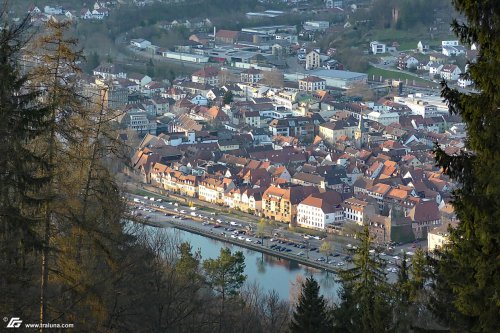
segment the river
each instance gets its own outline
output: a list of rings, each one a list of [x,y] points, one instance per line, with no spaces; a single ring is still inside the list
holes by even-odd
[[[320,285],[320,293],[327,298],[334,300],[338,298],[337,294],[339,285],[334,278],[334,274],[305,266],[295,261],[282,259],[238,246],[181,230],[173,228],[166,228],[165,231],[169,235],[178,237],[181,241],[186,241],[190,243],[194,251],[199,249],[203,259],[218,257],[221,248],[226,247],[230,248],[232,252],[237,251],[242,251],[245,257],[245,272],[248,282],[257,282],[264,291],[270,291],[274,289],[282,299],[290,299],[290,290],[293,284],[299,276],[305,277],[312,275]]]

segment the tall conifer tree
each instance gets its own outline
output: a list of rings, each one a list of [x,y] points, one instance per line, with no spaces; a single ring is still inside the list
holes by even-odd
[[[322,295],[319,294],[320,287],[316,280],[311,275],[302,285],[302,290],[298,300],[297,306],[293,314],[290,330],[293,333],[314,333],[331,332],[331,322],[328,310],[327,304]]]
[[[475,84],[478,92],[470,93],[463,93],[450,88],[444,81],[442,95],[447,101],[451,113],[460,115],[467,127],[467,135],[466,146],[461,153],[450,156],[437,146],[435,151],[438,164],[443,168],[444,173],[448,175],[460,185],[454,193],[454,208],[460,222],[457,228],[451,232],[449,245],[444,248],[434,266],[435,270],[434,299],[432,307],[436,316],[441,317],[451,328],[479,332],[496,332],[500,331],[500,246],[500,36],[500,2],[496,0],[452,0],[456,9],[466,17],[467,23],[454,21],[452,28],[467,47],[475,44],[479,51],[477,62],[470,64],[468,74]]]

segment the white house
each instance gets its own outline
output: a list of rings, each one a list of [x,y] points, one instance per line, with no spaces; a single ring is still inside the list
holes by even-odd
[[[448,40],[446,41],[442,41],[441,43],[442,47],[449,46],[457,46],[459,45],[459,41],[457,40]]]
[[[380,43],[377,41],[374,41],[370,42],[370,47],[371,51],[373,54],[377,54],[386,53],[386,44]]]
[[[63,10],[62,7],[58,6],[57,7],[45,6],[44,9],[44,13],[50,15],[61,15],[63,14]]]
[[[309,76],[302,79],[299,79],[299,90],[307,91],[311,91],[324,90],[326,87],[326,80],[319,78],[315,76]]]
[[[319,68],[321,64],[321,60],[320,55],[317,51],[313,50],[307,54],[306,57],[306,63],[305,68],[308,70]]]
[[[429,51],[430,48],[428,43],[424,41],[419,41],[417,45],[417,48],[420,53],[423,53]]]
[[[190,100],[193,104],[201,106],[207,106],[208,104],[208,99],[205,97],[199,94],[195,96]]]
[[[446,79],[444,80],[454,81],[458,80],[459,76],[461,73],[461,71],[459,67],[453,64],[445,64],[441,69],[440,74],[441,78]]]
[[[393,123],[399,123],[399,114],[396,112],[385,112],[371,111],[373,112],[368,113],[367,118],[370,120],[375,121],[385,126],[386,126]]]
[[[456,46],[443,46],[442,50],[442,54],[449,57],[450,56],[456,56],[467,53],[465,47],[461,46],[462,45],[458,45]]]
[[[459,87],[464,88],[465,88],[473,84],[473,81],[469,78],[463,77],[459,77],[457,83]]]
[[[298,205],[297,210],[297,224],[302,227],[321,230],[324,230],[328,224],[338,223],[342,223],[344,220],[343,210],[340,204],[342,200],[340,194],[334,191],[327,191],[329,192],[311,194]]]
[[[148,41],[144,39],[132,39],[130,42],[131,45],[136,47],[140,49],[144,49],[152,45],[151,42]]]

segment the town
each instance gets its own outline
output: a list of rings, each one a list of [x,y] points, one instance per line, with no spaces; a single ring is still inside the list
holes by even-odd
[[[19,0],[0,7],[0,101],[2,152],[0,162],[0,268],[7,278],[0,281],[5,328],[76,328],[80,331],[223,332],[498,332],[498,217],[499,197],[498,172],[499,10],[494,2],[411,0],[98,0],[83,2],[68,0]]]
[[[239,31],[216,28],[207,17],[197,21],[158,22],[161,30],[181,26],[194,31],[185,42],[168,49],[141,38],[129,39],[128,50],[138,57],[196,65],[190,73],[168,80],[153,77],[144,72],[129,72],[119,64],[103,62],[82,78],[81,86],[84,95],[92,97],[113,115],[123,140],[135,150],[127,174],[138,176],[141,181],[168,192],[238,210],[292,227],[306,228],[342,235],[355,235],[353,231],[367,225],[376,243],[384,245],[427,239],[429,251],[446,243],[448,226],[459,223],[450,202],[456,185],[435,165],[433,149],[437,144],[451,156],[464,148],[465,126],[459,116],[449,114],[447,105],[440,96],[436,81],[443,79],[463,89],[473,87],[473,82],[460,74],[468,68],[455,65],[458,56],[473,61],[477,55],[477,48],[467,49],[456,40],[443,40],[430,47],[428,42],[420,40],[411,51],[398,51],[399,44],[371,41],[365,53],[372,55],[374,69],[404,72],[404,79],[388,79],[373,74],[350,71],[335,58],[335,48],[321,49],[308,40],[328,30],[349,29],[350,23],[330,25],[329,21],[305,21],[299,32],[294,25],[256,26]],[[103,20],[117,3],[96,2],[92,9],[83,9],[77,20]],[[53,18],[72,19],[71,11],[46,7],[43,11],[32,5],[30,12],[35,21]],[[342,19],[354,7],[345,7],[342,1],[326,1],[321,11]],[[248,12],[247,18],[281,16],[284,11]]]

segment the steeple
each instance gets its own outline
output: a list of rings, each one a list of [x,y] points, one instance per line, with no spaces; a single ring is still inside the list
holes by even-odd
[[[363,109],[361,109],[360,115],[360,119],[358,123],[358,127],[355,132],[355,142],[356,148],[361,149],[364,144],[364,128],[363,113]]]

